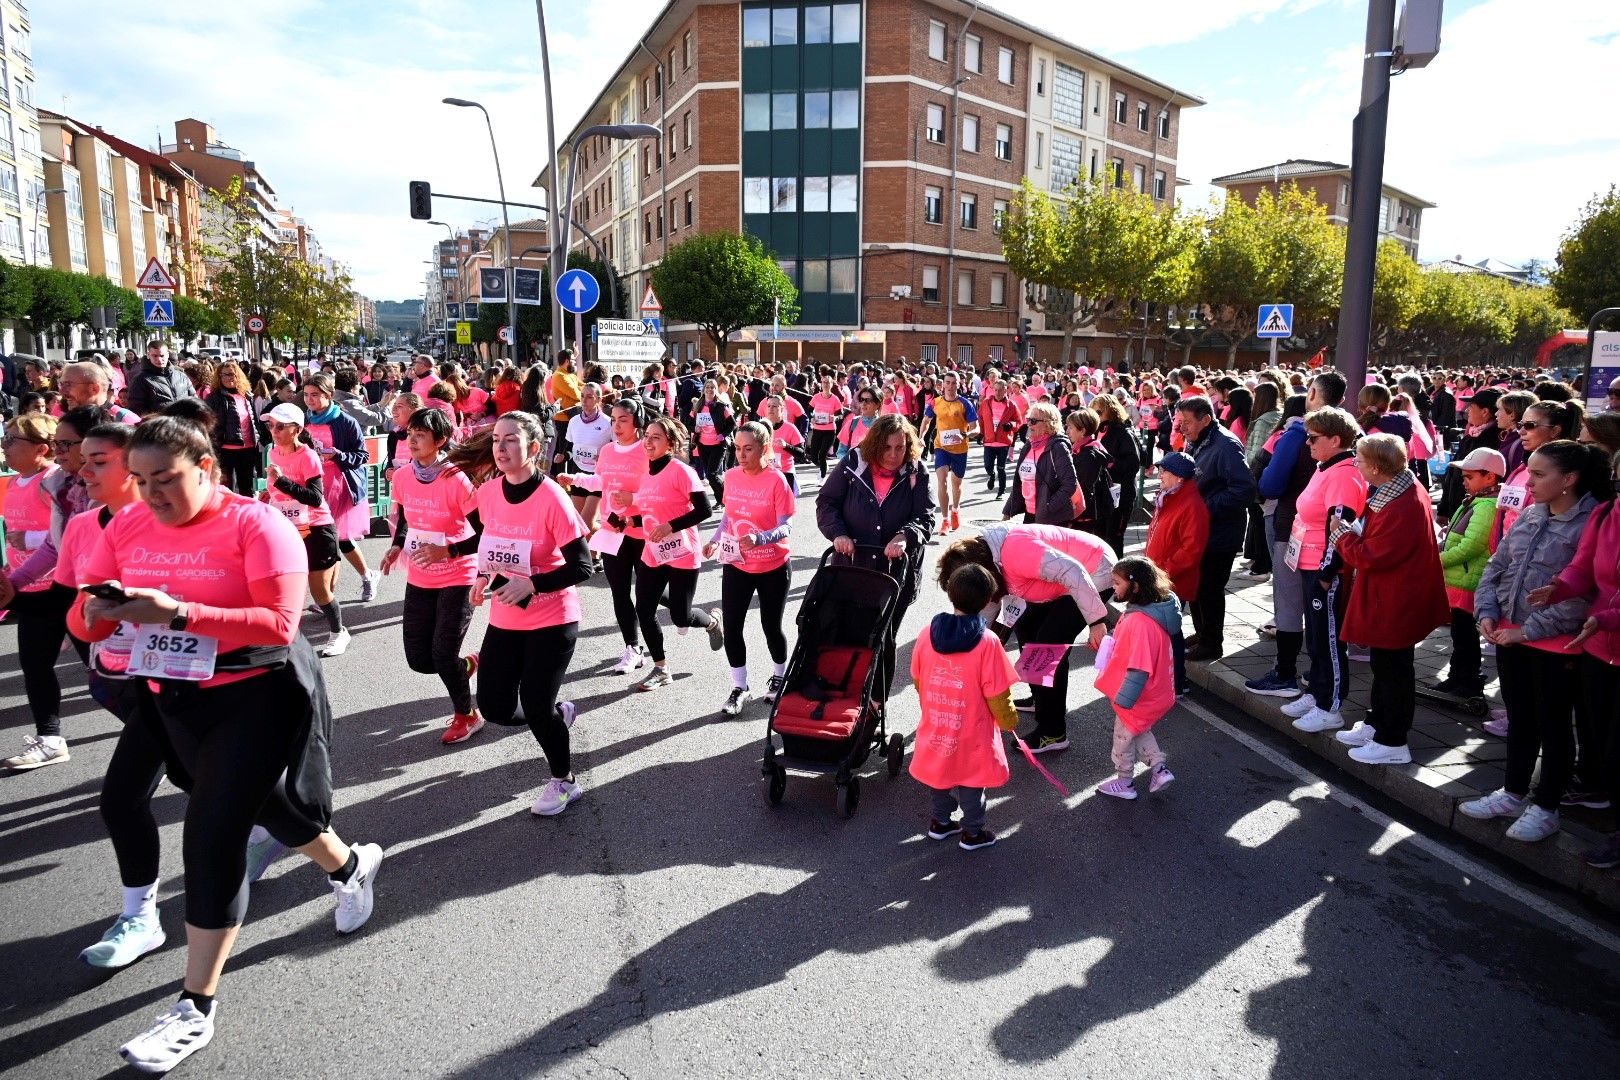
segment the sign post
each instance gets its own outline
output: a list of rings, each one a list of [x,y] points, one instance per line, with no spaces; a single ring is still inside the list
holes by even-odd
[[[1291,337],[1294,308],[1293,304],[1262,304],[1258,311],[1256,336],[1262,339],[1269,339],[1269,362],[1271,367],[1276,368],[1278,361],[1278,341]]]

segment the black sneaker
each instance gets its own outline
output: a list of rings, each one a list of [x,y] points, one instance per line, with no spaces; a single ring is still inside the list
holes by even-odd
[[[986,829],[981,829],[975,832],[969,833],[964,832],[957,843],[961,849],[967,851],[973,851],[992,846],[998,841],[994,833]]]
[[[1035,706],[1033,697],[1024,697],[1026,698],[1017,699],[1014,703],[1016,710],[1020,712],[1031,713],[1035,711]]]
[[[944,840],[961,833],[962,829],[959,823],[953,820],[944,823],[931,819],[929,825],[927,834],[930,840]]]
[[[785,688],[785,676],[772,675],[768,681],[766,695],[766,699],[774,703],[779,699]]]
[[[1562,797],[1560,804],[1563,808],[1581,807],[1598,810],[1608,809],[1611,805],[1609,797],[1598,792],[1585,790],[1572,790]]]
[[[1581,858],[1590,866],[1600,869],[1610,869],[1620,865],[1620,831],[1617,831],[1597,846],[1584,852]]]

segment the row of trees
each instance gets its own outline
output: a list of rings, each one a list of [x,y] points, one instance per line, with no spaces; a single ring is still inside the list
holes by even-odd
[[[66,340],[74,326],[92,324],[94,308],[112,308],[116,317],[103,330],[113,338],[133,339],[146,332],[140,295],[134,291],[115,284],[105,278],[46,267],[12,264],[0,259],[0,320],[14,322],[31,336],[33,352],[42,353],[44,337],[48,332]],[[216,308],[190,296],[175,297],[175,335],[187,343],[202,335],[234,332],[236,321],[221,314]]]
[[[1002,232],[1010,269],[1026,281],[1032,305],[1065,327],[1065,357],[1075,330],[1096,325],[1118,332],[1160,333],[1189,354],[1194,347],[1225,346],[1230,358],[1254,333],[1259,306],[1273,301],[1294,303],[1295,347],[1314,352],[1335,337],[1344,261],[1345,231],[1329,221],[1325,207],[1290,183],[1275,194],[1263,190],[1252,205],[1233,195],[1202,214],[1162,205],[1144,193],[1118,188],[1101,178],[1079,181],[1055,196],[1025,181],[1011,203]],[[1408,358],[1486,362],[1525,360],[1548,335],[1577,323],[1550,288],[1519,285],[1490,275],[1421,268],[1394,239],[1379,248],[1375,285],[1373,351],[1384,362]]]

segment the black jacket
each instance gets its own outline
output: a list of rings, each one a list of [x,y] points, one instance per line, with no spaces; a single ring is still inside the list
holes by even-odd
[[[127,382],[127,391],[129,406],[132,411],[144,417],[157,413],[176,400],[196,396],[189,378],[171,363],[161,368],[154,367],[149,361],[142,361],[138,374]]]
[[[216,448],[228,442],[234,444],[241,441],[241,424],[240,411],[233,396],[221,391],[215,391],[205,400],[216,418],[213,438]],[[247,445],[257,449],[260,445],[259,421],[257,417],[252,415],[252,398],[245,395],[241,398],[249,415],[249,440]]]
[[[1141,466],[1140,448],[1132,428],[1115,421],[1104,421],[1098,432],[1099,441],[1112,458],[1109,469],[1113,482],[1134,491],[1136,475]]]
[[[1027,440],[1020,443],[1010,493],[1002,512],[1005,517],[1021,521],[1024,514],[1034,514],[1033,523],[1066,526],[1074,519],[1072,498],[1077,485],[1071,441],[1065,436],[1053,435],[1046,451],[1035,465],[1036,505],[1031,507],[1026,504],[1019,472],[1032,447]]]
[[[1462,471],[1456,465],[1472,451],[1481,447],[1499,451],[1502,433],[1495,423],[1490,423],[1478,436],[1470,436],[1465,432],[1458,441],[1450,467],[1446,470],[1442,483],[1442,494],[1436,509],[1438,516],[1449,520],[1468,497],[1463,485]]]
[[[908,607],[920,590],[920,567],[935,526],[935,502],[931,478],[917,461],[902,466],[886,498],[880,500],[870,482],[870,470],[854,449],[830,471],[817,496],[816,515],[818,530],[830,541],[845,535],[858,545],[881,547],[897,536],[903,536],[907,545],[906,580],[901,582],[900,604]]]
[[[1217,423],[1211,423],[1188,451],[1195,459],[1197,485],[1210,513],[1210,537],[1207,550],[1236,552],[1241,549],[1247,520],[1248,507],[1256,497],[1256,484],[1247,464],[1243,445],[1232,432]]]

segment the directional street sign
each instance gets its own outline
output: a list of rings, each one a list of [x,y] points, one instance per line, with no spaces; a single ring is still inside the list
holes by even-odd
[[[571,313],[582,313],[592,310],[600,300],[600,286],[593,276],[578,268],[569,270],[558,278],[556,292],[558,300],[564,310]]]
[[[165,290],[172,291],[177,289],[177,283],[160,261],[154,256],[148,262],[137,282],[137,289]]]
[[[596,333],[600,335],[641,336],[645,333],[644,323],[639,321],[598,318],[595,324]]]
[[[173,301],[169,299],[144,299],[143,304],[143,320],[145,325],[151,327],[172,327],[174,323]]]
[[[636,336],[602,334],[598,337],[597,357],[603,361],[633,361],[643,363],[650,363],[661,359],[666,348],[661,338],[646,335]]]
[[[1257,323],[1257,337],[1264,339],[1272,338],[1283,339],[1291,337],[1294,305],[1290,304],[1264,304],[1259,307]]]

